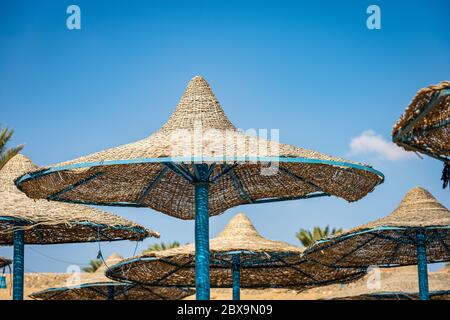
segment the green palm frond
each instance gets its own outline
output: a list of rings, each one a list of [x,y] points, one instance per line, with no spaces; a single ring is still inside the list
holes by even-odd
[[[7,128],[5,128],[0,130],[0,169],[13,157],[17,154],[22,150],[24,146],[22,145],[16,146],[18,147],[7,148],[7,145],[11,138],[12,138],[14,131]]]
[[[89,260],[89,266],[84,268],[83,267],[83,271],[89,273],[93,273],[102,265],[102,261],[99,259]]]
[[[301,242],[303,246],[307,247],[311,245],[315,242],[326,237],[343,231],[339,227],[339,229],[335,228],[331,229],[328,225],[326,227],[322,228],[318,226],[315,226],[312,230],[312,231],[304,229],[300,229],[296,234],[297,239]]]

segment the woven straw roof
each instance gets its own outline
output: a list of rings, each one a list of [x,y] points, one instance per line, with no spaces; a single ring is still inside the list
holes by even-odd
[[[365,294],[360,295],[356,296],[352,296],[332,299],[334,300],[419,300],[419,293],[409,292],[379,292],[381,293]],[[450,291],[446,290],[441,291],[433,291],[429,292],[429,300],[450,300]]]
[[[441,204],[426,190],[420,187],[415,187],[407,193],[397,208],[389,215],[383,218],[333,236],[318,242],[306,250],[306,258],[330,265],[342,267],[356,267],[375,265],[384,266],[417,264],[416,251],[416,232],[420,230],[426,234],[427,258],[428,262],[438,262],[450,260],[450,211]]]
[[[20,228],[25,230],[25,244],[46,244],[79,242],[123,240],[141,240],[150,236],[159,237],[159,233],[146,229],[139,225],[115,215],[82,205],[50,202],[45,200],[34,200],[29,198],[23,193],[18,190],[14,183],[16,177],[26,172],[38,168],[27,158],[20,154],[12,158],[0,171],[0,214],[0,244],[13,244],[12,235],[13,231]]]
[[[13,262],[9,259],[4,257],[0,257],[0,268],[2,268],[11,264]]]
[[[106,300],[108,296],[108,286],[114,286],[116,300],[177,300],[186,297],[195,293],[194,290],[186,288],[176,288],[154,287],[137,284],[129,284],[112,281],[105,277],[104,272],[112,265],[124,259],[119,255],[114,253],[107,259],[104,264],[93,273],[84,273],[80,274],[81,284],[78,286],[66,286],[50,288],[31,294],[30,297],[34,299],[47,300]]]
[[[336,292],[331,296],[326,297],[327,299],[352,300],[378,300],[382,299],[403,300],[418,300],[418,295],[417,291],[418,285],[417,266],[410,266],[406,267],[386,268],[380,270],[380,287],[368,289],[368,283],[373,285],[374,277],[370,272],[367,277],[350,284],[345,285],[342,289]],[[430,296],[434,296],[434,299],[447,299],[450,297],[447,290],[450,288],[450,275],[440,272],[430,272],[428,278],[430,291]]]
[[[416,95],[404,113],[394,127],[392,134],[395,142],[406,150],[411,151],[417,151],[428,154],[450,163],[450,81],[444,81],[440,83],[419,90]]]
[[[161,129],[145,139],[51,166],[42,168],[15,181],[30,198],[48,198],[52,200],[82,203],[148,207],[182,219],[194,219],[194,185],[173,168],[168,169],[167,162],[184,162],[184,170],[193,175],[192,161],[215,163],[210,176],[218,178],[210,185],[209,209],[210,215],[217,215],[231,207],[267,199],[286,200],[305,197],[312,194],[334,195],[349,201],[358,201],[384,180],[382,174],[369,166],[326,155],[313,151],[246,135],[236,129],[227,117],[207,82],[202,77],[194,77],[189,83],[175,111]],[[280,169],[271,175],[261,174],[262,161],[276,161],[280,155]]]
[[[305,260],[301,256],[303,249],[284,242],[268,240],[260,235],[246,216],[241,213],[232,218],[226,227],[217,237],[210,240],[210,275],[212,287],[231,287],[231,259],[233,254],[240,253],[241,261],[241,288],[248,288],[289,287],[300,289],[332,283],[347,282],[361,277],[365,274],[365,270],[351,269],[339,269],[331,268]],[[110,279],[165,286],[195,286],[195,247],[193,243],[168,250],[146,254],[136,259],[130,259],[111,267],[106,274]]]

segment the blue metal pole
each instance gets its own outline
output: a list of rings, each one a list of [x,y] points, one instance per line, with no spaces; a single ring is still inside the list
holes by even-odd
[[[422,231],[418,231],[416,235],[417,243],[417,254],[418,270],[419,292],[419,296],[420,300],[429,300],[428,274],[427,265],[426,241],[426,236]]]
[[[115,294],[115,289],[114,285],[109,285],[108,288],[108,300],[114,300]]]
[[[232,259],[232,284],[233,300],[240,300],[240,254],[233,254]]]
[[[13,254],[13,300],[23,300],[24,275],[24,240],[25,230],[16,230],[13,234],[13,247],[14,245]]]
[[[210,300],[210,281],[209,266],[210,262],[209,251],[209,213],[208,204],[209,192],[207,178],[208,167],[204,165],[198,165],[197,168],[201,181],[197,181],[195,184],[195,261],[196,283],[196,296],[197,300]]]

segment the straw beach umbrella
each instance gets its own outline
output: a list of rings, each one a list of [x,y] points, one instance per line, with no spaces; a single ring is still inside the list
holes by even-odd
[[[450,81],[444,81],[440,83],[419,90],[416,95],[404,113],[394,127],[392,134],[394,142],[408,151],[416,151],[440,160],[444,162],[444,171],[442,177],[444,188],[447,186],[450,180]]]
[[[417,291],[418,285],[417,266],[402,266],[404,267],[382,268],[376,268],[369,270],[366,276],[354,282],[340,286],[331,286],[316,288],[303,293],[313,295],[318,299],[346,299],[362,297],[367,298],[372,296],[387,299],[418,299],[419,294]],[[444,292],[450,289],[450,274],[438,271],[429,273],[429,281],[430,297],[432,292]]]
[[[239,300],[240,288],[287,288],[304,289],[315,286],[352,281],[365,275],[365,268],[359,269],[335,269],[303,259],[301,255],[303,249],[284,242],[269,240],[261,236],[256,230],[249,219],[243,214],[235,215],[217,237],[210,240],[210,262],[211,286],[219,288],[233,288],[233,299]],[[193,243],[175,248],[143,255],[143,256],[127,260],[111,267],[106,273],[107,277],[120,281],[130,281],[145,284],[152,284],[160,286],[195,286],[195,247]]]
[[[332,299],[333,300],[419,300],[419,294],[414,292],[410,293],[406,292],[379,292],[381,293],[363,294],[355,296],[344,297]],[[450,291],[446,290],[442,291],[433,291],[429,292],[429,300],[450,300]]]
[[[197,264],[197,295],[199,299],[209,299],[209,252],[208,245],[209,216],[218,215],[232,206],[335,195],[348,201],[358,201],[384,180],[382,174],[369,166],[329,156],[313,151],[269,141],[263,138],[244,134],[235,128],[225,114],[207,82],[202,77],[194,77],[189,83],[175,111],[159,131],[142,140],[55,165],[41,168],[37,171],[31,172],[16,180],[17,186],[30,197],[77,203],[140,207],[148,207],[182,219],[195,219],[195,233]]]
[[[441,262],[450,260],[450,212],[433,197],[429,192],[422,188],[416,187],[409,191],[396,209],[389,215],[383,218],[317,242],[305,251],[305,258],[335,267],[368,267],[374,265],[384,267],[418,264],[419,288],[421,299],[428,299],[428,291],[427,262]]]
[[[20,154],[12,158],[0,171],[0,221],[0,245],[14,245],[13,269],[14,273],[13,290],[14,299],[23,300],[24,244],[55,244],[102,241],[133,240],[138,241],[150,236],[159,237],[158,233],[147,229],[118,216],[85,206],[72,204],[54,203],[43,200],[32,200],[16,188],[14,181],[15,177],[37,168],[28,158]]]
[[[122,257],[113,253],[96,272],[89,274],[81,273],[81,283],[76,286],[67,286],[48,289],[31,294],[30,297],[34,299],[47,300],[140,300],[178,300],[193,294],[195,291],[188,288],[175,288],[153,287],[137,284],[129,284],[112,281],[105,276],[105,272],[110,266],[124,259]]]

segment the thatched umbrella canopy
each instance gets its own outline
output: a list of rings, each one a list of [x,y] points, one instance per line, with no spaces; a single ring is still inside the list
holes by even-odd
[[[0,204],[0,243],[4,245],[13,245],[13,230],[25,230],[25,244],[53,244],[87,242],[125,240],[142,240],[148,237],[159,237],[158,233],[143,227],[119,216],[86,206],[71,204],[50,202],[45,200],[34,200],[29,198],[15,186],[14,179],[23,173],[38,168],[27,158],[20,154],[12,158],[0,171],[0,196],[2,200]]]
[[[363,294],[355,296],[342,297],[333,299],[331,300],[419,300],[419,293],[413,292],[379,292],[381,293]],[[433,291],[429,292],[429,300],[450,300],[450,290],[444,290],[442,291]]]
[[[96,272],[89,274],[81,273],[81,284],[74,286],[66,286],[51,288],[31,294],[30,297],[34,299],[45,300],[138,300],[177,300],[188,296],[194,294],[194,290],[187,288],[176,288],[154,287],[137,284],[131,284],[112,281],[105,276],[105,271],[108,270],[108,267],[124,259],[119,254],[112,254]]]
[[[408,151],[416,151],[440,160],[444,162],[445,166],[442,179],[444,183],[444,189],[450,179],[450,81],[444,81],[440,83],[419,90],[416,95],[404,113],[394,127],[392,134],[394,142]]]
[[[243,214],[238,214],[232,218],[226,227],[217,237],[210,240],[210,263],[211,287],[226,288],[233,287],[233,299],[239,299],[240,288],[285,288],[306,289],[312,287],[334,283],[343,283],[355,280],[365,275],[365,268],[359,269],[345,269],[332,268],[306,260],[301,256],[303,249],[284,242],[270,240],[263,237],[258,233],[249,219]],[[126,260],[111,267],[106,273],[107,277],[120,281],[130,281],[143,284],[152,284],[160,286],[195,286],[195,244],[190,244],[175,248],[143,255],[140,257]]]
[[[139,225],[115,215],[82,205],[59,203],[54,203],[44,200],[32,200],[17,189],[14,183],[15,178],[38,167],[27,158],[20,154],[12,158],[0,171],[0,196],[2,200],[0,204],[0,245],[14,245],[14,257],[15,297],[19,299],[23,294],[23,244],[56,244],[86,242],[128,240],[139,241],[151,236],[159,237],[158,233],[147,229]]]
[[[335,267],[344,268],[377,266],[386,267],[418,264],[419,270],[419,285],[424,298],[426,297],[427,287],[427,262],[441,262],[450,260],[450,211],[441,204],[425,189],[417,187],[409,191],[396,209],[389,215],[383,218],[330,237],[318,242],[306,250],[305,255],[307,259]]]
[[[417,269],[413,266],[399,267],[394,268],[380,269],[380,288],[368,289],[368,281],[373,281],[374,276],[370,271],[367,277],[347,285],[333,296],[331,299],[336,300],[419,300],[419,293],[416,291],[418,286]],[[443,272],[433,272],[429,274],[429,287],[431,291],[429,292],[430,300],[446,300],[450,299],[450,276]]]
[[[322,154],[318,152],[270,141],[263,138],[244,134],[235,128],[225,114],[207,82],[202,77],[194,77],[189,83],[175,111],[161,129],[147,138],[139,141],[33,171],[15,180],[18,187],[32,198],[42,198],[52,200],[89,204],[140,207],[148,207],[182,219],[196,219],[197,277],[197,295],[202,299],[209,298],[208,253],[208,216],[218,215],[232,206],[334,195],[349,201],[358,201],[383,181],[383,175],[369,166]]]
[[[6,267],[7,266],[11,264],[12,262],[13,261],[9,259],[4,257],[0,257],[0,268]]]

